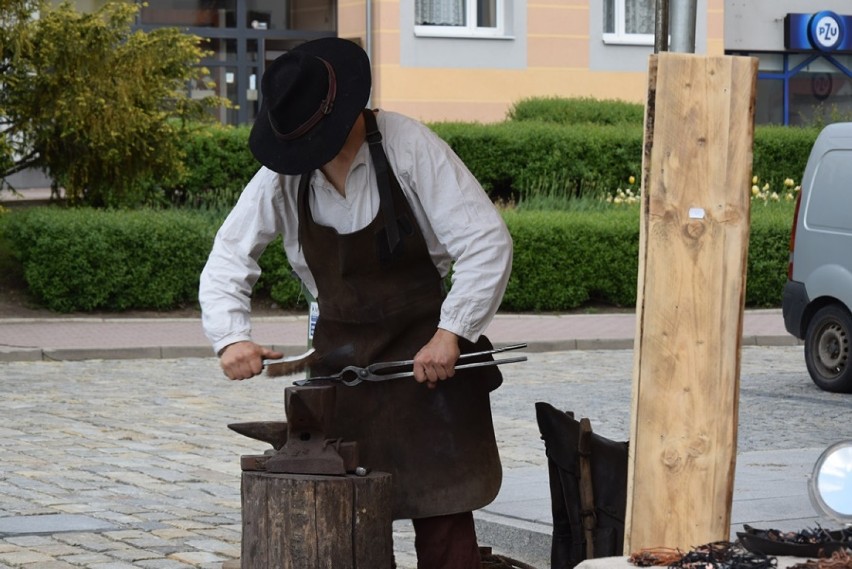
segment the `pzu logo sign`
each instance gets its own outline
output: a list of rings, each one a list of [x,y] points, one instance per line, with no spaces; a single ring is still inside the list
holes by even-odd
[[[818,13],[813,16],[808,27],[811,44],[816,48],[823,51],[830,51],[835,49],[842,42],[844,29],[842,19],[835,13],[828,11],[824,11]]]
[[[839,25],[832,17],[822,17],[817,24],[817,41],[824,46],[831,46],[837,43],[839,36]]]

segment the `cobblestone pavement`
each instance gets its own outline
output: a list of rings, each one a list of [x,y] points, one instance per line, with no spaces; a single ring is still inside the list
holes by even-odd
[[[239,557],[240,527],[239,455],[255,453],[263,447],[226,429],[229,422],[283,419],[283,389],[289,381],[262,377],[235,384],[224,379],[213,358],[202,359],[23,362],[0,363],[0,567],[121,569],[135,567],[162,569],[194,567],[219,569],[223,561]],[[494,417],[505,470],[547,464],[535,419],[533,403],[540,400],[591,418],[595,432],[621,441],[628,437],[632,365],[631,350],[530,353],[527,363],[504,366],[505,385],[493,394]],[[739,451],[815,448],[849,436],[848,421],[836,420],[852,407],[852,396],[820,392],[807,377],[800,346],[776,347],[743,347],[739,440]],[[102,525],[94,530],[27,532],[3,530],[3,523],[38,519],[29,516],[58,515],[74,530],[74,521],[82,518]],[[408,522],[394,524],[395,555],[401,569],[414,568],[413,535]]]

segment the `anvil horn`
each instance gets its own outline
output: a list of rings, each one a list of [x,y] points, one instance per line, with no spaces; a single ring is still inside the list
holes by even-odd
[[[278,421],[264,421],[260,422],[254,422],[232,423],[227,425],[229,429],[247,437],[269,443],[273,446],[275,450],[279,450],[286,444],[288,435],[286,422]]]

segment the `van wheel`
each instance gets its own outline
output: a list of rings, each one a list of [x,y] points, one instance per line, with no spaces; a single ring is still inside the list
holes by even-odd
[[[831,392],[852,393],[852,365],[850,365],[850,337],[852,337],[852,317],[844,307],[832,305],[821,308],[809,323],[805,338],[804,352],[807,368],[814,383],[822,389]]]

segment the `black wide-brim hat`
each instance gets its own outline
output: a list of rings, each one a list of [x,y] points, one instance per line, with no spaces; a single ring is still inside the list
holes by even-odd
[[[278,173],[291,175],[308,173],[331,161],[341,150],[349,133],[368,101],[371,88],[371,70],[368,56],[362,48],[353,42],[338,38],[323,38],[302,44],[275,59],[265,72],[261,82],[262,102],[250,134],[249,147],[255,158],[266,167]]]

